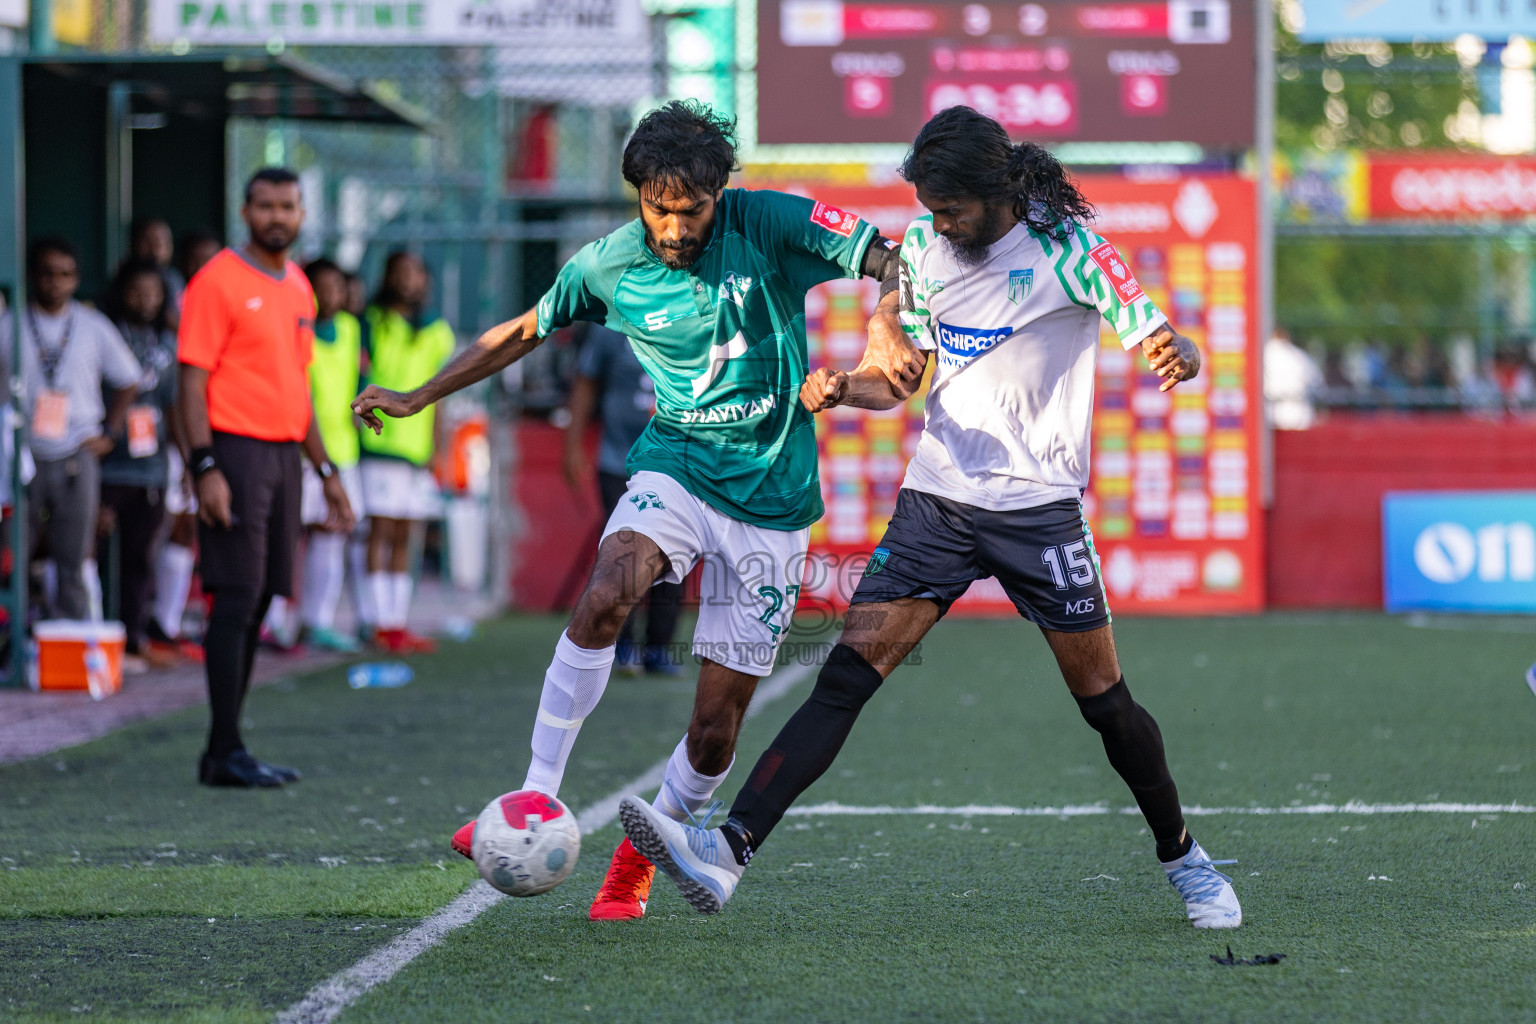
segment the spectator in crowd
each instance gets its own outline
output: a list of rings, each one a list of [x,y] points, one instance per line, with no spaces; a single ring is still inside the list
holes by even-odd
[[[307,264],[306,272],[316,296],[316,312],[314,355],[308,371],[312,401],[322,441],[335,465],[354,508],[362,508],[357,466],[360,453],[358,431],[349,403],[359,390],[363,342],[360,321],[343,308],[347,295],[347,276],[331,260],[319,259]],[[320,649],[352,653],[359,647],[356,640],[335,630],[335,617],[346,574],[347,533],[327,528],[328,513],[319,476],[305,466],[301,517],[308,533],[301,589],[301,614],[304,643]]]
[[[140,369],[118,332],[104,315],[74,300],[79,283],[78,257],[73,246],[64,239],[49,238],[33,243],[27,262],[31,297],[22,317],[21,371],[24,413],[28,418],[30,447],[37,468],[28,490],[28,511],[34,541],[45,537],[57,570],[57,588],[50,612],[55,618],[86,619],[91,611],[83,569],[96,528],[100,486],[99,459],[114,447],[140,380]],[[0,320],[0,364],[9,376],[12,350],[10,317]]]
[[[167,322],[167,294],[161,269],[151,261],[133,260],[121,266],[113,285],[114,305],[120,312],[116,326],[142,371],[122,427],[111,434],[113,447],[101,460],[100,523],[103,537],[98,547],[98,566],[108,566],[108,537],[115,531],[118,539],[115,580],[117,585],[119,614],[126,630],[126,652],[138,669],[147,661],[163,665],[176,660],[171,652],[149,644],[146,636],[153,552],[165,517],[165,496],[169,482],[168,452],[173,446],[177,373],[176,339]]]
[[[378,646],[392,652],[426,651],[435,645],[406,629],[412,589],[410,554],[412,534],[418,524],[441,516],[441,499],[432,469],[441,421],[432,407],[410,418],[385,420],[381,433],[362,431],[361,479],[365,509],[370,521],[367,554],[368,585],[373,596]],[[429,285],[426,268],[417,256],[398,250],[387,257],[382,285],[366,314],[369,341],[367,382],[398,392],[413,389],[432,377],[453,354],[456,339],[447,321],[424,314]]]
[[[260,762],[246,750],[240,734],[240,711],[251,680],[259,626],[272,595],[291,596],[300,526],[301,447],[321,478],[332,528],[351,529],[353,513],[335,467],[326,455],[311,405],[306,371],[312,355],[314,294],[304,273],[286,258],[304,218],[298,177],[284,168],[267,168],[256,173],[247,185],[242,213],[250,238],[240,249],[225,249],[204,267],[188,287],[179,334],[180,406],[190,448],[189,465],[198,491],[203,586],[214,598],[204,641],[211,716],[208,744],[199,764],[199,781],[213,786],[274,787],[299,779],[297,771]]]
[[[223,246],[218,236],[205,229],[193,229],[182,236],[177,251],[177,264],[184,281],[190,282],[197,272],[222,250]]]
[[[596,469],[597,484],[606,516],[611,514],[625,494],[628,476],[625,458],[655,412],[654,385],[623,335],[597,324],[587,324],[581,343],[576,375],[569,402],[570,421],[566,429],[564,468],[567,485],[578,491],[586,488],[591,471],[585,452],[585,433],[594,413],[601,418],[602,432]],[[636,675],[640,670],[678,675],[682,668],[670,654],[684,588],[681,583],[660,582],[647,592],[647,616],[644,647],[637,647],[634,635],[638,606],[622,626],[615,659],[617,670]]]
[[[350,272],[346,274],[346,301],[343,308],[361,321],[364,317],[368,303],[366,282],[360,274]]]
[[[1309,429],[1315,421],[1314,401],[1323,384],[1323,375],[1309,354],[1294,343],[1286,330],[1277,329],[1265,345],[1263,367],[1263,388],[1269,420],[1274,429],[1291,430]]]
[[[167,314],[169,323],[174,330],[187,280],[173,263],[173,236],[168,223],[160,217],[136,219],[130,228],[129,249],[129,260],[152,264],[162,276],[167,297]],[[114,310],[113,315],[118,316],[122,310]]]

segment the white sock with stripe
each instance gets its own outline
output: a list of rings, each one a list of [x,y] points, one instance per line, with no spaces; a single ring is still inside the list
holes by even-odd
[[[574,742],[584,720],[597,705],[607,685],[615,656],[616,646],[593,650],[580,648],[563,632],[546,675],[531,743],[532,760],[522,788],[556,795]]]
[[[709,801],[734,764],[734,755],[724,771],[713,777],[701,774],[692,765],[687,752],[687,739],[686,734],[676,747],[665,769],[664,780],[652,806],[678,822],[686,821]]]

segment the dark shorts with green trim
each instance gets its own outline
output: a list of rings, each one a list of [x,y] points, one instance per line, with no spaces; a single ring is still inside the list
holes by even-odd
[[[911,597],[936,600],[942,616],[975,580],[995,577],[1022,617],[1044,628],[1064,632],[1082,632],[1102,627],[1111,621],[1093,540],[1078,500],[1067,499],[1023,510],[991,511],[904,487],[899,493],[895,513],[851,600],[853,604],[887,602]]]

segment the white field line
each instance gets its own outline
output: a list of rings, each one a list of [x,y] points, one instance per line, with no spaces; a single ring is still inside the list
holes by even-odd
[[[947,816],[970,817],[1041,817],[1064,818],[1118,814],[1140,815],[1138,807],[1112,808],[1102,804],[1049,807],[1014,807],[1002,805],[968,805],[956,806],[922,805],[903,807],[888,805],[851,805],[834,802],[790,808],[786,816],[814,817],[827,816]],[[1308,815],[1457,814],[1536,814],[1536,806],[1519,804],[1467,803],[1386,803],[1374,804],[1353,801],[1342,804],[1316,804],[1275,807],[1184,807],[1183,814],[1187,817],[1234,815],[1265,816]]]
[[[451,932],[470,923],[492,906],[507,898],[479,879],[470,888],[418,926],[314,987],[299,1001],[277,1016],[277,1024],[329,1024],[347,1007],[371,989],[389,980],[409,963],[443,941]],[[670,754],[633,779],[577,813],[577,822],[584,837],[616,820],[619,802],[625,797],[659,786]],[[819,666],[790,665],[768,677],[758,688],[745,715],[749,719],[768,704],[784,696]]]

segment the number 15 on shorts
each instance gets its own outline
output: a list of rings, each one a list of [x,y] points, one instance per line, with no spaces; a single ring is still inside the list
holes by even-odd
[[[1047,547],[1042,550],[1041,557],[1049,570],[1057,590],[1067,590],[1069,586],[1082,587],[1093,585],[1095,578],[1094,564],[1088,553],[1086,541],[1077,541],[1069,544]]]

